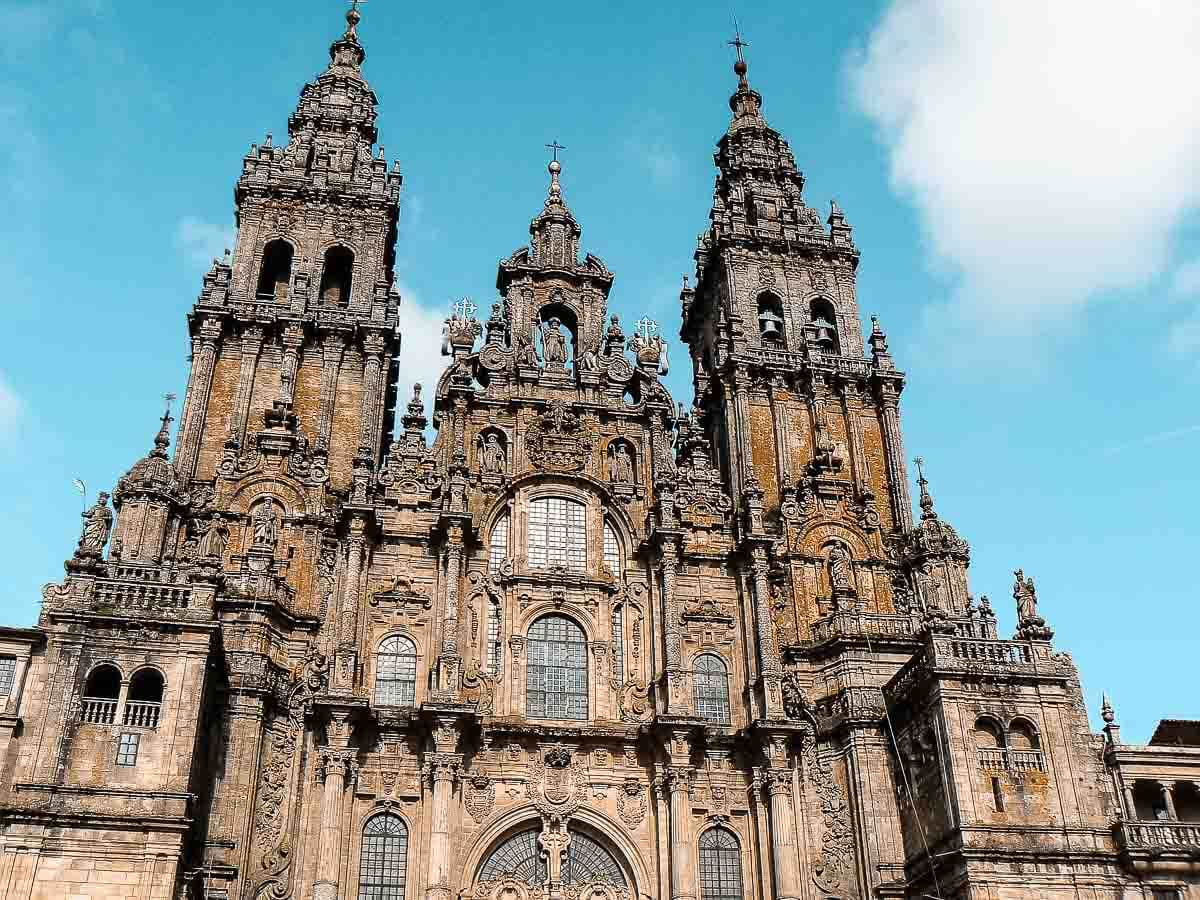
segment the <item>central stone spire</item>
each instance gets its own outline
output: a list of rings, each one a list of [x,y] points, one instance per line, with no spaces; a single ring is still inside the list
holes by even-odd
[[[548,165],[550,182],[543,210],[530,224],[532,263],[543,268],[573,269],[577,266],[581,229],[564,200],[559,179],[563,166],[557,159],[557,151],[563,148],[553,143],[555,157]]]

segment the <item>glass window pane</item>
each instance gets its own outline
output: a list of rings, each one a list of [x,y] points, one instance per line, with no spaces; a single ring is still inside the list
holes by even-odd
[[[13,657],[0,657],[0,697],[6,697],[10,695],[12,691],[14,682],[16,661]]]
[[[585,509],[583,504],[563,498],[541,498],[532,501],[529,508],[528,559],[531,568],[542,569],[561,566],[574,571],[583,571],[586,567],[586,546]]]
[[[509,522],[509,516],[506,512],[496,523],[492,530],[489,545],[489,571],[493,573],[497,572],[508,554]]]
[[[728,673],[723,660],[713,654],[704,654],[697,658],[693,673],[695,706],[698,715],[714,724],[726,725],[730,723],[730,712],[728,678]]]
[[[736,836],[725,828],[712,828],[702,833],[699,844],[699,869],[702,900],[742,900],[743,896],[740,848]]]
[[[603,551],[605,564],[614,577],[619,580],[621,576],[621,567],[620,546],[611,525],[606,522],[603,533]]]
[[[359,900],[404,900],[408,838],[407,828],[402,819],[392,814],[380,814],[369,819],[364,827],[360,859],[359,882]]]
[[[416,664],[417,660],[415,644],[407,638],[398,635],[386,639],[381,643],[376,662],[375,703],[382,706],[410,706],[415,704]]]
[[[588,700],[587,646],[583,632],[573,621],[561,616],[551,615],[538,620],[529,630],[527,644],[528,659],[527,676],[527,716],[534,718],[583,720],[587,718]]]
[[[494,881],[506,877],[510,877],[535,887],[542,887],[548,879],[548,870],[546,860],[537,842],[538,831],[532,829],[516,834],[504,841],[493,850],[481,868],[478,881]]]
[[[624,685],[624,652],[623,629],[623,608],[618,605],[613,607],[611,617],[611,635],[613,658],[613,671],[614,679],[618,685]]]

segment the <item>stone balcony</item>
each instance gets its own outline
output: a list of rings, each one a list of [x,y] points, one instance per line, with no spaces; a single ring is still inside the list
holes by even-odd
[[[1188,823],[1169,821],[1125,821],[1118,824],[1115,830],[1115,836],[1119,846],[1125,851],[1167,851],[1200,857],[1200,823]]]

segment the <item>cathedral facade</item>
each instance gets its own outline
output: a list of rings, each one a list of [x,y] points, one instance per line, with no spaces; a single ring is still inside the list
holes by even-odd
[[[64,580],[46,586],[37,627],[0,629],[0,897],[27,900],[849,900],[855,898],[1170,900],[1200,894],[1200,727],[1167,721],[1147,747],[1125,746],[1107,703],[1104,734],[1091,733],[1077,670],[1053,645],[1032,578],[1016,573],[1017,633],[1002,638],[989,601],[968,591],[969,546],[938,514],[922,473],[915,517],[898,411],[905,380],[876,321],[864,336],[854,283],[859,251],[840,209],[821,215],[803,200],[804,181],[786,141],[768,125],[739,51],[730,125],[717,144],[714,204],[679,304],[695,396],[685,408],[664,388],[669,346],[650,319],[625,326],[605,307],[614,273],[584,246],[555,161],[526,245],[499,263],[496,301],[484,315],[464,301],[445,322],[446,370],[436,385],[398,386],[403,359],[393,267],[402,177],[377,148],[377,99],[364,78],[356,9],[325,70],[302,90],[285,146],[253,145],[236,184],[237,247],[210,268],[189,318],[191,371],[173,445],[168,411],[147,455],[88,510]]]

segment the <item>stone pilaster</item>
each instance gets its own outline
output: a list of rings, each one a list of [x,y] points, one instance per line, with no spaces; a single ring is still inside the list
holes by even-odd
[[[881,387],[879,394],[880,415],[883,434],[883,440],[894,521],[898,530],[908,531],[913,525],[912,506],[907,477],[903,439],[899,423],[898,396],[889,384]]]
[[[363,337],[364,366],[364,381],[360,419],[359,456],[369,456],[374,463],[378,457],[380,443],[379,422],[382,400],[382,378],[386,340],[384,334],[372,330]]]
[[[197,334],[193,339],[192,368],[181,418],[181,426],[177,441],[176,467],[184,479],[194,475],[206,418],[219,340],[222,332],[221,320],[213,318],[204,318],[201,322]]]
[[[670,766],[663,775],[663,787],[669,798],[670,832],[671,900],[697,900],[697,879],[695,861],[694,835],[691,820],[691,805],[690,794],[693,771],[685,766]]]
[[[347,538],[347,559],[346,572],[337,624],[336,650],[337,662],[334,672],[334,686],[340,690],[348,690],[353,686],[357,664],[358,620],[360,601],[360,584],[367,554],[366,521],[361,515],[355,515],[350,519]]]
[[[322,340],[322,362],[317,430],[317,448],[328,451],[330,445],[331,429],[337,382],[345,350],[346,336],[343,332],[334,331],[325,334]]]
[[[768,795],[772,857],[776,900],[800,900],[803,891],[796,845],[796,825],[793,804],[793,787],[792,770],[784,768],[770,768],[761,771],[761,781]]]
[[[264,339],[264,329],[257,325],[251,325],[244,328],[241,334],[241,359],[238,383],[234,397],[233,409],[229,429],[229,438],[236,440],[240,446],[244,440],[255,375]]]
[[[318,775],[323,778],[323,789],[321,795],[321,813],[318,845],[316,877],[313,884],[312,900],[338,900],[340,866],[343,856],[342,823],[345,788],[354,766],[354,753],[347,749],[326,749],[320,754]]]
[[[299,352],[303,342],[303,328],[295,324],[286,326],[281,336],[282,357],[281,370],[281,385],[280,398],[285,404],[290,406],[294,401]]]
[[[752,549],[752,566],[755,600],[754,606],[762,688],[763,712],[767,718],[782,718],[784,712],[782,702],[782,666],[771,611],[770,589],[767,576],[769,569],[766,547],[759,543]]]

